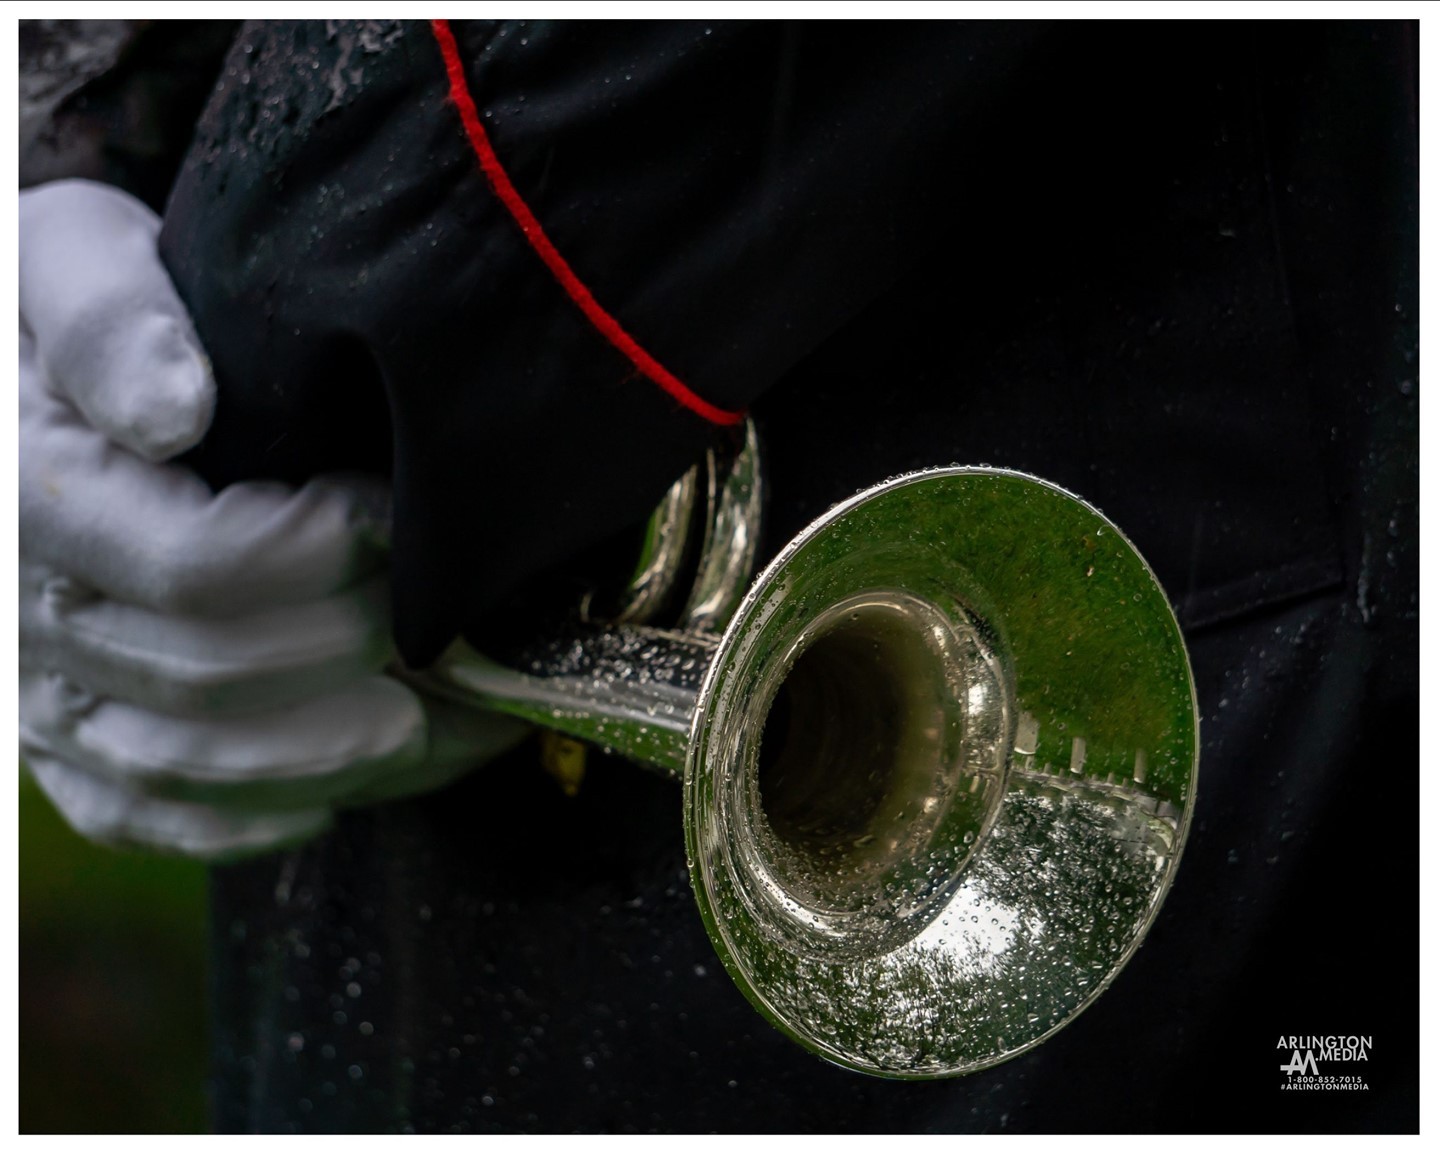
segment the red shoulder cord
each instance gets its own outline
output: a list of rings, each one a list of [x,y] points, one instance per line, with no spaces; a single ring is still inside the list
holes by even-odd
[[[455,38],[447,20],[432,20],[431,27],[447,69],[450,99],[455,104],[472,149],[490,186],[520,228],[524,238],[590,323],[645,376],[689,410],[717,425],[734,425],[745,419],[745,413],[723,410],[701,398],[641,347],[599,303],[552,243],[536,217],[518,192],[496,154],[481,123],[470,91]]]

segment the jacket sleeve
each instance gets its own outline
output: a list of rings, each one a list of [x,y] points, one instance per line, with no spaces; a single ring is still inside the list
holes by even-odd
[[[392,472],[395,496],[394,576],[397,642],[406,661],[422,665],[542,572],[641,519],[723,425],[865,307],[961,218],[957,189],[1018,144],[986,133],[995,96],[1044,64],[1046,32],[1029,25],[590,23],[400,23],[248,25],[238,38],[168,206],[161,248],[215,362],[222,390],[215,430],[192,462],[216,485],[260,475],[295,480],[324,469],[355,468]]]

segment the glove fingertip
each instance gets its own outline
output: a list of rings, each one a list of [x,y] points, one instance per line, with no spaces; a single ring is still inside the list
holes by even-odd
[[[212,423],[216,402],[216,388],[209,359],[177,330],[168,332],[164,352],[152,348],[149,362],[151,369],[143,374],[132,366],[133,378],[112,382],[91,399],[94,410],[85,412],[95,426],[111,438],[151,462],[163,462],[199,444]]]

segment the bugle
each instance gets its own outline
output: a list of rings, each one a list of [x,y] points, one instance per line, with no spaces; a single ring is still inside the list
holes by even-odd
[[[640,623],[675,569],[687,495],[678,488],[653,522],[647,561],[610,626],[579,627],[504,668],[458,644],[425,678],[427,688],[560,731],[673,774],[682,780],[690,876],[701,914],[727,972],[766,1019],[813,1052],[853,1070],[900,1079],[964,1075],[1022,1053],[1065,1025],[1098,996],[1137,949],[1171,883],[1188,828],[1198,765],[1198,716],[1186,650],[1172,610],[1148,565],[1119,530],[1085,501],[1033,476],[991,467],[942,467],[899,476],[839,503],[794,538],[741,595],[754,549],[759,493],[751,440],[719,476],[711,459],[707,539],[679,629]]]

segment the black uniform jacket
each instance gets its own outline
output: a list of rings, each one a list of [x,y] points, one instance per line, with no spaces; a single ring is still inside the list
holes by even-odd
[[[1104,508],[1146,555],[1178,608],[1195,663],[1204,743],[1196,821],[1176,886],[1144,948],[1092,1010],[1032,1053],[967,1080],[919,1086],[870,1081],[827,1066],[770,1032],[723,976],[690,904],[675,787],[615,760],[595,763],[578,799],[566,800],[524,749],[438,797],[347,815],[334,835],[299,852],[217,873],[219,1124],[225,1128],[892,1130],[1414,1129],[1418,1121],[1416,729],[1417,59],[1413,26],[1348,24],[481,23],[257,24],[239,32],[171,197],[161,245],[216,364],[223,390],[215,431],[192,460],[213,482],[364,467],[394,474],[396,634],[405,659],[424,665],[457,633],[484,644],[578,580],[737,412],[751,410],[761,429],[770,484],[766,555],[836,499],[909,467],[978,461],[1040,473]],[[1365,1091],[1285,1092],[1281,1036],[1371,1035]]]

